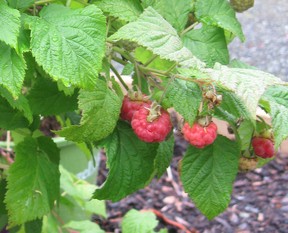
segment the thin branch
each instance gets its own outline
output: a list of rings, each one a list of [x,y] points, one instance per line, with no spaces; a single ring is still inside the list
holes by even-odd
[[[143,65],[146,67],[155,60],[158,56],[159,55],[154,55]]]
[[[185,29],[181,32],[180,37],[181,37],[191,30],[195,28],[194,27],[198,25],[199,23],[200,22],[195,22],[195,23],[191,25]]]
[[[125,61],[120,58],[119,58],[115,56],[113,56],[112,59],[118,63],[124,65],[125,66],[127,64],[129,63]]]
[[[116,69],[111,63],[110,66],[110,67],[113,72],[116,76],[120,82],[127,91],[129,90],[129,88],[125,82],[122,78],[121,76]]]

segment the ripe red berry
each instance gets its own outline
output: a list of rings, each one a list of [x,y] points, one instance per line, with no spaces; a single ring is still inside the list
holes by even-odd
[[[134,113],[145,103],[151,104],[151,101],[147,100],[148,101],[140,100],[133,100],[131,99],[127,96],[125,96],[122,103],[121,113],[120,115],[121,119],[129,121],[131,121]]]
[[[172,124],[171,122],[169,113],[163,109],[160,109],[158,115],[150,120],[149,119],[152,110],[149,109],[150,105],[145,104],[141,106],[139,110],[134,113],[131,124],[133,129],[135,133],[142,141],[149,142],[159,142],[164,141],[166,137],[171,130],[172,128]]]
[[[275,154],[273,141],[267,138],[258,137],[254,137],[252,140],[252,144],[254,151],[255,154],[260,157],[265,158],[270,158],[274,156]]]
[[[192,127],[187,123],[185,123],[182,129],[183,135],[184,133],[184,138],[192,145],[198,148],[203,148],[208,145],[213,143],[217,136],[217,126],[215,123],[211,122],[210,124],[204,127],[202,126],[198,123],[194,123]]]

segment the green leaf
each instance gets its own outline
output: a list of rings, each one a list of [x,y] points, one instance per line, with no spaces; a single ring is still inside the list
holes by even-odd
[[[114,132],[103,142],[106,149],[109,171],[108,177],[104,184],[98,189],[97,188],[92,198],[103,200],[103,199],[108,200],[117,201],[145,186],[151,179],[154,174],[154,161],[157,151],[158,144],[152,143],[146,143],[137,138],[130,126],[125,122],[120,121],[117,126]]]
[[[232,59],[234,60],[231,60],[228,66],[231,68],[236,68],[249,69],[253,69],[257,70],[257,68],[246,63],[236,59]]]
[[[237,131],[238,131],[241,141],[241,150],[246,150],[250,147],[251,143],[251,140],[254,133],[255,127],[252,122],[248,121],[243,121],[240,125],[240,126]]]
[[[29,123],[27,119],[22,112],[17,109],[13,108],[6,99],[5,99],[0,96],[0,113],[1,111],[0,118],[0,128],[2,128],[8,130],[12,130],[18,128],[23,128],[28,127]],[[19,100],[15,101],[15,105],[17,105],[21,103],[21,101],[17,101]]]
[[[20,111],[31,124],[33,120],[33,117],[28,101],[23,94],[19,95],[18,99],[15,100],[11,94],[4,88],[3,89],[0,85],[0,95],[6,99],[11,106],[11,107]]]
[[[4,200],[6,192],[7,192],[6,187],[7,182],[6,181],[5,179],[0,179],[0,216],[2,215],[6,215],[7,213],[5,206]],[[1,230],[1,226],[0,228]]]
[[[201,22],[205,24],[219,27],[231,32],[240,38],[242,42],[245,40],[241,25],[237,19],[235,15],[235,12],[230,5],[228,1],[222,0],[197,0],[195,6],[195,12],[196,16]]]
[[[60,179],[60,174],[58,169],[59,159],[59,151],[55,143],[50,138],[44,137],[40,137],[36,139],[28,137],[23,141],[21,142],[15,147],[16,159],[9,169],[7,190],[8,189],[5,199],[9,217],[9,222],[10,226],[19,225],[32,220],[39,218],[48,213],[54,204],[54,201],[58,199],[59,195]]]
[[[125,233],[152,233],[158,224],[158,222],[154,213],[150,212],[140,212],[136,210],[132,209],[124,216],[122,223],[122,232]]]
[[[202,98],[202,93],[198,85],[194,83],[182,80],[178,80],[176,79],[167,87],[166,98],[170,101],[168,102],[173,103],[173,106],[177,112],[181,114],[187,122],[188,121],[190,125],[194,122],[198,112]]]
[[[158,148],[157,150],[157,154],[154,161],[154,166],[157,173],[157,177],[160,178],[166,171],[166,170],[169,166],[173,157],[174,145],[174,137],[172,134],[168,139],[167,141],[164,141],[160,143]]]
[[[9,6],[16,9],[23,9],[27,8],[32,5],[33,5],[35,0],[7,0]]]
[[[160,70],[166,71],[175,63],[168,60],[162,59],[158,56],[147,66],[147,67]],[[143,47],[137,47],[135,50],[135,58],[139,61],[144,64],[150,60],[153,59],[154,56],[152,52],[148,50]]]
[[[42,228],[43,220],[41,219],[36,219],[38,220],[30,221],[25,223],[25,232],[37,233],[41,233],[42,232]]]
[[[121,74],[124,75],[131,75],[133,73],[134,69],[134,64],[130,63],[129,63],[125,65],[123,69]]]
[[[190,146],[187,151],[181,163],[181,179],[183,183],[184,189],[189,195],[195,203],[198,209],[210,220],[225,210],[229,204],[233,186],[233,182],[238,172],[238,162],[240,151],[236,143],[220,135],[219,134],[214,143],[202,149],[198,149],[194,147]]]
[[[191,10],[192,12],[192,5],[191,0],[180,0],[182,1],[176,0],[168,0],[170,1],[164,0],[160,0],[156,2],[158,3],[153,4],[153,8],[165,18],[178,32],[181,32],[185,27],[188,20],[188,15]]]
[[[64,225],[64,228],[68,228],[71,229],[76,230],[82,233],[92,233],[90,232],[97,233],[105,233],[97,224],[92,222],[88,220],[83,220],[85,221],[72,221],[67,224]]]
[[[10,8],[6,4],[3,0],[1,0],[0,3],[0,18],[1,26],[0,41],[2,41],[14,48],[16,48],[17,44],[17,38],[19,34],[20,24],[20,13],[18,10]],[[1,56],[3,56],[1,52]]]
[[[43,220],[42,233],[46,233],[59,232],[60,224],[56,218],[56,217],[53,216],[52,213],[49,214],[43,217]]]
[[[262,95],[269,86],[279,83],[284,83],[280,79],[272,75],[259,70],[244,69],[238,68],[230,68],[216,64],[215,69],[203,69],[202,71],[208,75],[211,79],[226,87],[232,91],[241,99],[246,106],[249,112],[254,119],[256,118],[256,110],[260,99]]]
[[[143,9],[141,5],[139,0],[101,0],[94,3],[104,12],[108,12],[109,14],[122,20],[130,22],[131,21],[135,21],[139,16],[142,13]]]
[[[274,133],[275,141],[275,147],[278,148],[283,140],[285,140],[288,136],[288,127],[287,123],[288,115],[288,87],[286,86],[272,86],[264,93],[263,98],[264,100],[268,101],[270,106],[271,112],[272,124],[272,128]]]
[[[204,25],[199,29],[192,30],[186,33],[182,39],[185,46],[198,58],[206,63],[208,67],[213,67],[216,62],[223,64],[229,64],[229,54],[227,46],[225,39],[224,30],[213,26],[206,26]]]
[[[102,139],[106,137],[113,132],[114,129],[119,118],[120,110],[122,104],[122,100],[111,90],[103,80],[98,79],[96,88],[91,91],[81,91],[79,97],[79,108],[83,110],[83,116],[81,120],[80,125],[76,125],[65,128],[57,132],[61,136],[65,137],[69,140],[78,142],[97,141]]]
[[[81,9],[73,10],[60,5],[52,5],[42,8],[39,18],[31,24],[31,42],[32,52],[38,64],[40,64],[48,74],[56,80],[61,80],[66,86],[75,85],[79,87],[90,89],[95,86],[98,74],[102,66],[102,60],[105,50],[105,18],[100,10],[94,4]]]
[[[123,40],[127,40],[135,42],[145,47],[150,50],[155,54],[160,56],[161,58],[177,62],[182,66],[193,67],[199,68],[205,66],[202,62],[192,55],[192,53],[184,46],[175,29],[156,11],[151,7],[145,8],[145,10],[135,22],[129,23],[121,28],[114,34],[108,39],[114,41]]]
[[[241,119],[245,119],[251,121],[253,121],[253,119],[240,97],[236,96],[233,92],[222,89],[218,88],[220,89],[217,89],[217,94],[222,95],[222,100],[220,105],[215,107],[214,115],[215,117],[228,122],[234,124],[239,120]]]
[[[15,98],[20,94],[25,75],[25,71],[26,67],[25,61],[22,55],[18,55],[16,51],[12,48],[5,44],[1,42],[0,43],[0,55],[1,53],[0,60],[0,85],[2,85],[8,90],[12,93],[13,97]]]
[[[87,217],[92,214],[96,214],[105,217],[103,218],[107,218],[106,208],[105,203],[104,201],[100,201],[95,199],[91,199],[91,197],[93,193],[96,188],[96,185],[91,184],[86,181],[82,180],[81,180],[71,173],[66,170],[61,166],[60,167],[61,178],[60,181],[61,188],[76,201],[79,206],[81,206],[81,210],[83,210],[87,213]]]
[[[77,109],[77,92],[76,90],[72,96],[66,96],[64,92],[58,90],[57,83],[52,81],[47,78],[38,77],[35,84],[34,84],[27,97],[32,110],[34,114],[40,114],[44,116],[55,115],[59,114]]]

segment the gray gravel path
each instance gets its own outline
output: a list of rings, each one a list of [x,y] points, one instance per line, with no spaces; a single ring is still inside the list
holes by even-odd
[[[264,71],[269,72],[277,76],[286,81],[288,81],[288,0],[255,0],[255,4],[254,7],[243,13],[236,14],[241,24],[247,40],[242,44],[237,37],[229,46],[231,57],[239,59]]]

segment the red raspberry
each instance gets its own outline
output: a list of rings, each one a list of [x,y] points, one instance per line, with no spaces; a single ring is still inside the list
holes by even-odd
[[[194,123],[192,127],[187,123],[185,123],[182,129],[183,135],[184,133],[184,138],[192,145],[198,148],[203,148],[208,145],[213,143],[217,136],[217,126],[215,123],[211,122],[208,126],[203,127],[198,123]]]
[[[255,137],[252,140],[252,144],[254,151],[255,154],[260,157],[265,158],[270,158],[274,156],[274,154],[275,154],[273,141],[267,138]]]
[[[135,111],[139,110],[140,107],[145,103],[151,104],[151,101],[145,101],[147,102],[140,100],[133,100],[131,99],[127,96],[125,96],[122,103],[121,113],[120,115],[121,119],[126,120],[130,122],[132,119],[133,115]]]
[[[166,137],[171,130],[172,128],[172,124],[171,122],[169,113],[163,109],[160,109],[160,114],[156,118],[151,121],[148,120],[148,116],[150,115],[150,110],[149,107],[151,106],[146,104],[141,106],[139,110],[134,113],[131,124],[133,129],[135,133],[142,141],[149,142],[159,142],[164,141]]]

